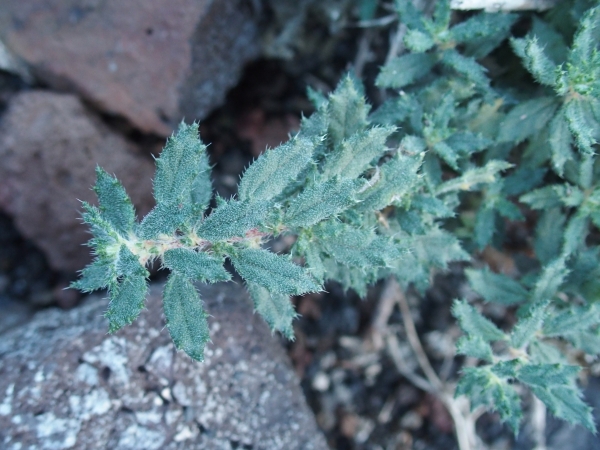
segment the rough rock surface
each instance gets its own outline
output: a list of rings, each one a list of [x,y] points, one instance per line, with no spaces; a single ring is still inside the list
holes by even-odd
[[[81,245],[90,238],[80,219],[81,200],[95,203],[95,195],[90,189],[95,180],[95,166],[99,165],[117,176],[123,183],[140,213],[146,213],[152,206],[151,181],[154,171],[154,164],[149,156],[142,155],[135,146],[106,126],[73,95],[51,93],[40,91],[22,92],[13,97],[0,123],[0,208],[13,217],[15,225],[23,235],[37,244],[46,254],[51,265],[57,270],[72,271],[81,269],[89,259],[89,248]]]
[[[0,340],[0,447],[7,450],[20,449],[53,450],[73,448],[82,449],[214,449],[293,450],[327,449],[324,439],[317,429],[284,351],[259,316],[253,314],[250,302],[243,289],[231,283],[203,287],[200,292],[211,315],[209,320],[213,344],[208,345],[205,363],[194,362],[184,354],[175,352],[160,312],[160,287],[153,286],[146,309],[134,324],[112,335],[106,335],[107,324],[102,314],[107,302],[96,296],[78,308],[67,312],[55,310],[42,311],[28,324],[3,334]]]
[[[250,2],[242,0],[36,0],[3,0],[0,10],[0,38],[13,53],[27,63],[35,76],[56,89],[75,92],[104,112],[124,117],[143,132],[168,135],[185,113],[187,120],[199,119],[223,100],[226,91],[236,83],[243,65],[258,54],[256,25]]]

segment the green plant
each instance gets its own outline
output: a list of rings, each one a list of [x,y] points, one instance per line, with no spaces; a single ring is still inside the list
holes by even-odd
[[[479,203],[472,226],[464,210],[465,228],[455,230],[465,238],[463,243],[474,250],[493,243],[500,248],[505,221],[523,221],[526,208],[540,211],[533,246],[536,258],[519,281],[487,270],[466,270],[471,286],[486,301],[517,307],[517,322],[511,332],[504,332],[465,301],[456,301],[452,310],[466,334],[456,345],[459,353],[481,360],[480,366],[465,368],[455,393],[468,395],[474,405],[490,405],[517,432],[522,415],[519,395],[514,382],[525,384],[558,417],[596,431],[590,408],[583,402],[575,380],[581,369],[575,359],[578,352],[596,355],[600,346],[600,312],[598,282],[598,250],[590,223],[598,227],[598,167],[594,153],[600,133],[600,26],[600,6],[585,11],[585,2],[576,2],[563,11],[580,22],[575,33],[559,30],[550,13],[548,22],[535,17],[528,37],[511,40],[512,48],[537,83],[509,86],[501,78],[493,89],[483,67],[476,60],[489,54],[506,37],[517,15],[479,14],[450,28],[448,2],[438,2],[432,20],[418,13],[409,2],[398,2],[398,11],[409,28],[404,40],[411,53],[392,59],[382,70],[377,81],[381,87],[406,89],[381,107],[378,122],[399,125],[427,150],[425,173],[434,189],[444,171],[460,172],[476,163],[494,158],[516,162],[516,169],[486,187],[477,198],[463,198],[462,207],[471,202]],[[572,39],[570,48],[564,43]]]
[[[438,1],[432,19],[416,10],[410,2],[399,0],[394,3],[400,22],[408,27],[403,41],[409,53],[388,58],[375,83],[387,92],[387,100],[371,113],[360,82],[348,75],[328,97],[309,91],[317,112],[302,121],[300,131],[282,146],[265,152],[243,173],[237,198],[212,200],[210,166],[196,125],[181,125],[158,159],[154,188],[156,207],[138,224],[131,203],[119,182],[99,168],[96,188],[100,207],[84,204],[84,220],[92,228],[95,259],[73,286],[84,291],[108,288],[110,299],[107,316],[111,333],[134,320],[144,305],[148,263],[157,261],[171,272],[164,291],[164,308],[168,328],[177,347],[200,361],[208,338],[207,314],[192,282],[228,281],[231,277],[223,265],[227,258],[245,282],[257,310],[272,328],[292,339],[295,313],[288,296],[319,291],[326,280],[334,280],[364,296],[369,285],[391,275],[404,287],[427,288],[432,270],[445,267],[451,261],[471,259],[470,253],[488,246],[503,247],[506,227],[534,216],[536,224],[531,253],[516,279],[484,268],[465,271],[472,288],[485,301],[503,305],[517,320],[508,332],[464,300],[455,301],[452,311],[466,335],[457,342],[458,352],[480,361],[476,366],[464,368],[455,394],[469,396],[473,406],[489,405],[517,432],[522,415],[517,382],[526,386],[557,416],[595,431],[590,409],[582,400],[576,381],[581,369],[577,356],[583,353],[596,355],[600,349],[599,260],[600,197],[599,168],[595,155],[600,134],[600,5],[578,0],[561,4],[560,11],[532,17],[528,36],[509,40],[515,55],[512,70],[490,77],[482,64],[511,36],[511,28],[523,15],[480,13],[454,25],[448,1]],[[275,254],[264,247],[269,239],[291,234],[296,239],[289,256]]]

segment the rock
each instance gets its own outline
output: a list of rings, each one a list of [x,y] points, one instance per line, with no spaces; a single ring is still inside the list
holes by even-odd
[[[209,319],[212,340],[207,349],[205,363],[198,363],[174,349],[161,315],[160,287],[152,286],[146,309],[133,324],[112,335],[107,334],[107,322],[102,316],[107,302],[96,296],[72,311],[45,310],[37,314],[29,324],[3,334],[0,340],[0,446],[4,449],[85,449],[108,448],[117,450],[134,449],[222,449],[245,448],[256,450],[327,449],[326,444],[305,401],[286,354],[260,317],[253,314],[250,302],[243,289],[232,283],[202,287],[201,294],[211,315]]]
[[[0,9],[0,38],[12,53],[27,63],[34,76],[56,89],[75,92],[104,112],[124,118],[143,132],[167,136],[184,115],[188,121],[202,118],[224,99],[226,91],[236,83],[244,64],[258,54],[257,27],[249,2],[242,0],[129,0],[125,2],[120,0],[4,0]]]
[[[95,182],[95,165],[101,166],[110,173],[114,173],[123,183],[140,213],[146,213],[152,206],[152,179],[155,166],[149,156],[142,155],[135,146],[106,126],[73,95],[51,93],[40,91],[21,92],[12,98],[0,124],[0,207],[13,218],[15,225],[24,236],[30,239],[45,252],[52,267],[57,270],[70,271],[82,269],[89,260],[89,248],[82,246],[90,237],[86,227],[81,224],[80,214],[81,208],[80,200],[95,203],[95,195],[90,188]]]

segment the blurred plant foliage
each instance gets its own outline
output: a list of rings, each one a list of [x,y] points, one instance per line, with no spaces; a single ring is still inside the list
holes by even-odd
[[[556,416],[596,431],[590,408],[583,402],[576,381],[580,370],[578,354],[597,355],[600,349],[600,286],[598,234],[600,206],[599,167],[595,156],[600,132],[600,7],[584,1],[567,2],[543,16],[479,13],[453,25],[447,1],[437,2],[431,18],[423,16],[409,2],[397,1],[397,10],[407,30],[403,40],[408,52],[392,59],[381,69],[376,85],[400,91],[384,103],[371,117],[374,123],[399,126],[402,146],[424,151],[423,174],[430,192],[438,193],[481,165],[496,161],[510,161],[513,167],[476,194],[459,198],[463,226],[456,228],[464,247],[472,251],[491,245],[503,248],[506,224],[525,221],[524,213],[537,218],[531,244],[533,257],[518,279],[486,269],[467,269],[467,277],[474,291],[486,302],[495,302],[516,310],[516,322],[510,330],[502,330],[464,300],[456,300],[452,311],[466,335],[456,344],[459,353],[478,359],[482,364],[464,369],[455,394],[468,396],[474,405],[490,405],[517,432],[522,415],[518,383],[528,387]],[[529,76],[519,78],[500,75],[490,78],[484,65],[497,47],[508,38],[512,50]],[[529,32],[522,38],[511,37],[511,27],[518,22],[522,28],[529,21]],[[445,206],[457,202],[442,197]]]
[[[242,175],[237,198],[213,198],[206,147],[199,139],[197,125],[181,125],[158,158],[154,189],[156,207],[138,223],[130,200],[119,182],[99,168],[96,189],[100,206],[84,205],[84,221],[90,225],[95,260],[72,286],[87,292],[107,288],[111,299],[106,315],[111,333],[132,322],[143,308],[148,276],[146,265],[156,260],[170,272],[163,296],[168,328],[177,347],[199,361],[209,337],[206,311],[193,283],[225,281],[232,277],[223,265],[228,259],[246,284],[257,310],[272,328],[293,339],[294,309],[288,297],[321,290],[324,282],[334,280],[364,296],[369,285],[392,275],[406,288],[427,289],[433,270],[445,268],[450,261],[471,261],[471,254],[488,246],[504,247],[507,225],[535,221],[530,254],[516,278],[486,268],[467,269],[467,277],[474,291],[486,302],[498,303],[517,315],[511,328],[498,326],[465,300],[456,300],[452,310],[465,334],[457,344],[458,352],[481,361],[477,366],[464,368],[455,394],[468,396],[474,405],[493,407],[516,432],[522,416],[519,384],[528,387],[556,416],[596,431],[590,409],[583,401],[576,383],[583,354],[596,355],[600,348],[600,202],[599,165],[595,156],[600,135],[600,6],[588,0],[567,1],[545,14],[476,13],[460,20],[451,12],[448,1],[437,1],[432,15],[423,14],[408,1],[396,0],[391,10],[402,27],[404,52],[387,59],[375,82],[387,99],[371,112],[360,81],[348,74],[329,96],[308,90],[316,112],[303,120],[299,131],[288,142],[261,155]],[[296,239],[289,255],[275,254],[264,246],[271,238],[290,234]],[[377,2],[361,1],[359,13],[369,20],[377,14]]]

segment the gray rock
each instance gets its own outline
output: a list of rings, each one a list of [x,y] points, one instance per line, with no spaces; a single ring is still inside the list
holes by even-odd
[[[253,314],[249,298],[239,286],[231,284],[203,287],[200,292],[211,315],[209,321],[213,343],[208,346],[205,363],[199,363],[174,350],[161,316],[160,287],[153,286],[146,309],[134,324],[112,335],[106,334],[107,324],[102,315],[107,303],[96,295],[80,307],[68,312],[49,310],[38,313],[29,324],[3,334],[0,339],[0,447],[7,450],[18,449],[54,450],[63,449],[222,449],[245,448],[256,450],[326,449],[325,440],[318,430],[282,348],[259,316]]]
[[[90,189],[95,181],[95,167],[99,165],[122,181],[140,214],[147,213],[153,204],[151,181],[154,173],[154,165],[149,155],[143,155],[136,146],[109,128],[73,95],[51,93],[43,91],[27,91],[13,96],[0,124],[0,208],[12,217],[18,230],[44,251],[53,269],[68,271],[81,270],[90,259],[89,248],[82,246],[90,237],[86,227],[82,225],[80,217],[81,205],[80,200],[95,203],[95,195]]]
[[[0,38],[11,52],[27,64],[34,76],[55,89],[76,93],[106,113],[122,117],[144,132],[168,136],[175,124],[185,116],[187,120],[201,119],[224,98],[226,91],[236,83],[244,64],[258,55],[257,26],[250,2],[242,0],[27,0],[3,0],[0,10]]]

